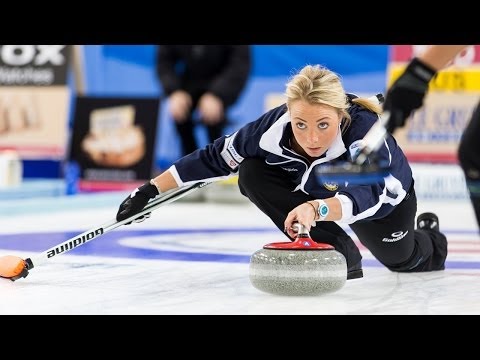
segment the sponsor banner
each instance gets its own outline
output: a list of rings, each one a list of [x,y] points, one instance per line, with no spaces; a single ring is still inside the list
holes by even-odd
[[[432,92],[425,99],[424,106],[413,114],[407,122],[406,126],[397,130],[394,135],[404,152],[411,161],[448,162],[448,163],[457,162],[457,150],[459,141],[464,130],[479,99],[479,94]]]
[[[457,162],[457,150],[459,141],[474,109],[480,98],[480,46],[470,46],[455,58],[447,68],[439,72],[430,84],[429,93],[425,96],[424,106],[413,114],[405,126],[395,132],[395,137],[406,154],[410,161],[439,162]],[[412,58],[425,50],[430,45],[400,45],[391,47],[390,60],[387,79],[388,87],[398,78]]]
[[[78,190],[92,191],[101,190],[121,190],[152,178],[153,157],[159,108],[159,98],[108,98],[78,97],[76,101],[72,136],[69,159],[70,165],[75,163],[78,168]]]
[[[446,69],[438,73],[437,77],[429,83],[429,91],[447,91],[480,92],[480,64],[473,66],[473,65],[463,69],[459,68],[454,68]],[[404,64],[400,65],[391,65],[390,67],[388,87],[403,73],[405,68]]]
[[[67,84],[67,70],[70,59],[72,45],[0,45],[0,86],[55,86]]]
[[[68,116],[68,105],[71,91],[65,86],[53,86],[51,87],[0,87],[0,150],[15,150],[22,159],[64,159],[66,152],[67,127],[66,120]]]
[[[465,201],[469,201],[469,195],[462,169],[457,164],[429,164],[411,163],[413,176],[415,180],[415,189],[418,199],[423,200],[430,200],[449,201],[454,200]]]

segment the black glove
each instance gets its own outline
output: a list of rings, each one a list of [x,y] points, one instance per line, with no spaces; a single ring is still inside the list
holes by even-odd
[[[149,181],[133,191],[121,204],[117,213],[116,218],[117,221],[121,221],[139,212],[146,206],[150,199],[152,199],[159,195],[159,192],[156,186],[152,185]],[[148,213],[134,220],[136,222],[141,222],[150,217],[151,213]],[[124,225],[128,225],[133,222],[129,222]]]
[[[406,120],[411,114],[415,110],[421,107],[431,79],[436,75],[436,71],[429,66],[420,61],[417,57],[410,62],[405,71],[393,84],[387,93],[383,107],[383,111],[390,111],[390,117],[386,126],[388,132],[393,133],[396,128],[404,126]]]

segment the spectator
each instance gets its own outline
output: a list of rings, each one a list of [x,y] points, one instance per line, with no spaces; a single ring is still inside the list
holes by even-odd
[[[177,132],[180,136],[183,155],[187,155],[198,148],[194,130],[195,124],[194,118],[197,110],[199,119],[206,127],[210,143],[223,135],[224,128],[229,122],[227,116],[229,108],[237,101],[248,79],[251,66],[250,46],[246,45],[159,45],[158,52],[157,72],[165,93],[168,97],[170,114],[175,122]]]

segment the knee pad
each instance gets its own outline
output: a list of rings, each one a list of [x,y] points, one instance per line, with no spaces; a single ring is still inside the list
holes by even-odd
[[[429,262],[434,252],[433,242],[429,235],[425,233],[419,234],[417,232],[415,239],[415,246],[412,255],[405,261],[401,263],[392,265],[384,264],[388,269],[394,272],[412,272],[427,271],[426,266]]]
[[[416,244],[415,249],[411,257],[403,263],[391,266],[385,265],[390,270],[396,272],[423,272],[443,270],[445,269],[445,263],[448,251],[448,246],[446,237],[442,234],[439,233],[434,236],[415,239]]]

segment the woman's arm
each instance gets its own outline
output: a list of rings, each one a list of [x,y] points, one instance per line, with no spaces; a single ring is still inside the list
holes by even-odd
[[[285,231],[290,237],[295,238],[296,234],[292,229],[293,223],[297,222],[303,225],[310,231],[312,225],[315,226],[316,221],[339,221],[342,217],[342,207],[339,199],[334,197],[331,198],[311,200],[299,205],[291,211],[290,211],[285,220],[284,227],[285,225]],[[321,218],[320,217],[318,210],[321,205],[322,209],[321,215],[327,215]]]
[[[170,190],[174,189],[178,187],[178,185],[173,176],[170,170],[167,170],[151,180],[151,184],[156,186],[157,189],[159,193],[166,192]]]

